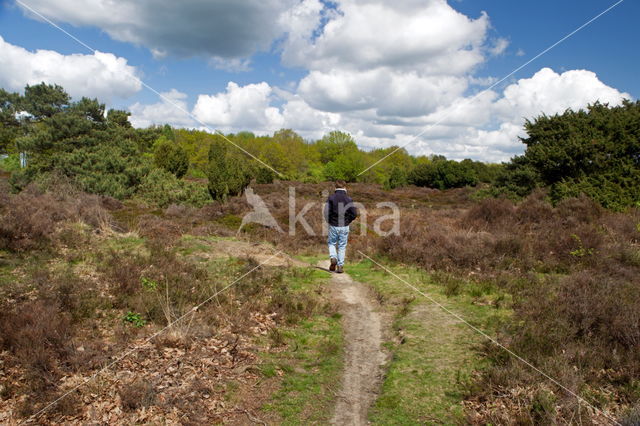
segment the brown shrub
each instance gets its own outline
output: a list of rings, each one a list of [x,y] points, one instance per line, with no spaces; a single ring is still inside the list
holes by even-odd
[[[174,221],[164,219],[154,215],[143,215],[138,218],[137,228],[137,232],[140,236],[161,241],[165,244],[172,244],[176,242],[182,234],[183,232],[182,226]]]
[[[124,307],[128,298],[141,290],[141,275],[146,263],[146,257],[138,253],[124,253],[114,250],[110,250],[105,253],[101,254],[100,263],[98,267],[98,271],[104,274],[107,280],[110,284],[109,288],[114,300],[116,307]]]
[[[81,221],[97,229],[109,223],[109,214],[100,206],[100,197],[81,193],[69,194],[63,191],[58,193],[52,192],[43,193],[36,187],[32,185],[18,194],[10,197],[3,206],[0,224],[0,246],[16,251],[44,248],[55,240],[56,233],[61,223],[72,221]]]
[[[520,224],[540,224],[551,220],[554,215],[553,207],[547,199],[546,201],[546,193],[540,190],[536,190],[516,207],[516,216]]]
[[[596,202],[590,198],[584,195],[579,196],[581,197],[565,199],[559,202],[556,207],[556,211],[559,216],[567,221],[571,225],[579,223],[591,223],[602,217],[605,212],[603,208]]]
[[[149,382],[145,380],[137,380],[133,382],[125,385],[119,390],[119,397],[120,395],[122,409],[126,411],[134,411],[143,407],[148,407],[154,404],[156,396],[156,392],[153,385]]]
[[[2,348],[9,351],[14,355],[16,362],[26,369],[29,380],[28,385],[31,391],[37,394],[46,393],[51,390],[60,374],[60,362],[68,357],[69,349],[69,342],[73,332],[69,318],[60,311],[59,307],[50,302],[39,300],[24,303],[16,307],[4,310],[0,314],[0,341]]]
[[[469,228],[484,229],[494,229],[504,227],[513,222],[515,207],[512,202],[506,199],[487,198],[482,200],[476,205],[471,208],[462,220],[462,225]]]

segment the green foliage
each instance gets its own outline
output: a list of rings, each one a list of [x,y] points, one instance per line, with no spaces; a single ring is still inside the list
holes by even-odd
[[[39,85],[25,88],[25,96],[22,102],[32,116],[23,125],[23,134],[15,140],[17,149],[27,154],[27,169],[17,171],[12,175],[11,182],[15,189],[19,190],[27,184],[47,176],[54,175],[68,178],[84,191],[112,196],[121,199],[131,196],[149,170],[149,166],[141,154],[136,132],[127,122],[127,113],[120,111],[109,112],[105,117],[105,106],[94,99],[83,98],[77,102],[69,103],[69,96],[58,86]]]
[[[0,159],[0,170],[7,172],[15,172],[20,170],[20,163],[19,154],[15,153],[6,156],[6,157]]]
[[[123,319],[123,321],[131,324],[138,328],[142,327],[146,325],[146,321],[142,318],[141,314],[129,311],[125,316]]]
[[[597,103],[577,112],[569,110],[560,115],[550,116],[543,115],[525,124],[528,136],[522,140],[527,146],[525,154],[515,158],[505,168],[504,173],[497,179],[498,189],[524,196],[540,185],[550,187],[551,198],[556,202],[564,198],[576,196],[583,193],[593,198],[605,207],[617,210],[633,205],[640,200],[640,102],[624,101],[621,106],[613,107]]]
[[[498,177],[501,173],[504,167],[503,165],[495,164],[489,164],[478,161],[474,161],[469,159],[465,159],[460,163],[471,169],[474,171],[477,178],[478,182],[487,183],[491,184],[495,182]]]
[[[416,161],[407,152],[404,148],[400,148],[396,146],[380,149],[376,149],[365,154],[365,161],[367,166],[375,165],[359,176],[359,180],[368,183],[377,183],[382,184],[385,188],[390,189],[389,184],[393,185],[396,184],[399,186],[406,185],[407,175],[409,171],[413,169]],[[397,183],[389,181],[392,173],[396,174],[393,178]],[[403,178],[399,172],[405,175]]]
[[[115,125],[120,126],[127,128],[131,128],[132,126],[128,119],[131,114],[129,112],[121,110],[116,110],[112,109],[107,112],[107,123],[111,125]]]
[[[136,196],[146,202],[163,208],[173,204],[177,204],[190,205],[196,207],[201,207],[211,201],[207,188],[204,184],[178,179],[171,173],[163,169],[153,169],[153,170],[144,177],[136,192]]]
[[[222,139],[219,137],[210,145],[209,156],[209,164],[207,173],[209,181],[208,189],[212,198],[216,200],[223,200],[230,196],[240,195],[251,181],[251,171],[246,156]]]
[[[399,167],[394,167],[391,172],[384,184],[384,188],[388,190],[396,188],[402,186],[406,185],[408,182],[408,178],[407,174],[404,170]]]
[[[572,234],[571,236],[576,242],[578,246],[579,247],[574,250],[570,251],[570,255],[577,257],[581,257],[590,256],[594,254],[594,248],[585,248],[581,238],[576,234]]]
[[[275,174],[272,170],[267,168],[267,167],[262,166],[257,168],[257,170],[255,174],[256,183],[261,184],[268,184],[273,182],[275,178]]]
[[[32,86],[27,85],[25,88],[25,93],[22,99],[22,109],[33,116],[33,118],[37,120],[48,117],[51,117],[57,113],[63,111],[70,101],[70,97],[60,85],[49,85],[44,83]]]
[[[453,188],[476,185],[478,181],[475,171],[469,163],[455,161],[438,158],[428,164],[421,164],[415,167],[409,175],[408,179],[409,183],[420,186],[435,188],[443,190]]]
[[[20,133],[20,123],[15,114],[20,111],[19,101],[20,103],[20,96],[16,93],[10,93],[0,88],[0,154],[12,151],[16,138]]]
[[[167,139],[166,136],[162,136],[155,144],[154,153],[154,164],[159,167],[173,174],[178,178],[182,178],[187,172],[189,165],[189,160],[187,152],[173,141]]]
[[[358,179],[358,174],[365,168],[363,159],[360,153],[356,151],[352,151],[340,155],[335,159],[327,163],[324,168],[324,176],[326,180],[344,180],[348,182],[354,182]]]
[[[338,131],[333,131],[325,136],[315,144],[320,157],[320,161],[324,164],[334,161],[343,156],[355,153],[359,151],[357,146],[354,140],[350,134]]]
[[[146,290],[153,291],[157,290],[158,286],[157,282],[151,279],[145,277],[141,277],[141,283],[142,285]]]

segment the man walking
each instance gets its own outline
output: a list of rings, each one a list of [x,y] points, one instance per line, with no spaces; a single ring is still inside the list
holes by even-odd
[[[353,200],[347,195],[346,184],[343,180],[339,180],[335,182],[336,189],[334,193],[328,197],[325,208],[325,218],[329,224],[328,237],[328,241],[330,260],[330,271],[335,271],[342,274],[349,231],[349,224],[358,216],[358,212],[353,203]]]

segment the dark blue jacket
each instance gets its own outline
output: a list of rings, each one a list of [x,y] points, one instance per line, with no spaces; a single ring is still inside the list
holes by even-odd
[[[356,208],[353,204],[353,200],[347,195],[346,190],[336,190],[335,193],[329,196],[325,208],[325,218],[331,226],[347,226],[358,216],[358,212]]]

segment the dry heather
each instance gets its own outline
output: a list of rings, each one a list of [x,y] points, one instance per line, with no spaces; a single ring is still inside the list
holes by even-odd
[[[206,217],[206,212],[172,206],[165,212],[139,211],[132,222],[111,218],[132,207],[114,201],[69,190],[42,192],[33,187],[15,196],[0,190],[3,250],[0,256],[0,364],[3,370],[0,388],[0,423],[23,421],[74,386],[83,382],[122,353],[137,347],[137,351],[41,414],[40,423],[80,422],[122,424],[170,421],[191,424],[237,419],[241,423],[269,394],[262,389],[262,377],[254,367],[259,350],[277,350],[278,342],[256,347],[256,337],[266,335],[279,323],[294,323],[331,307],[318,293],[291,294],[287,282],[297,272],[259,266],[253,259],[237,260],[214,259],[204,264],[179,247],[179,237],[187,230],[205,232],[224,226]],[[192,309],[238,277],[248,274],[243,280],[196,311]],[[234,393],[247,393],[250,397],[238,404],[228,402]],[[146,342],[148,336],[181,318],[171,329]],[[115,231],[130,225],[146,238],[136,233],[121,234]]]

